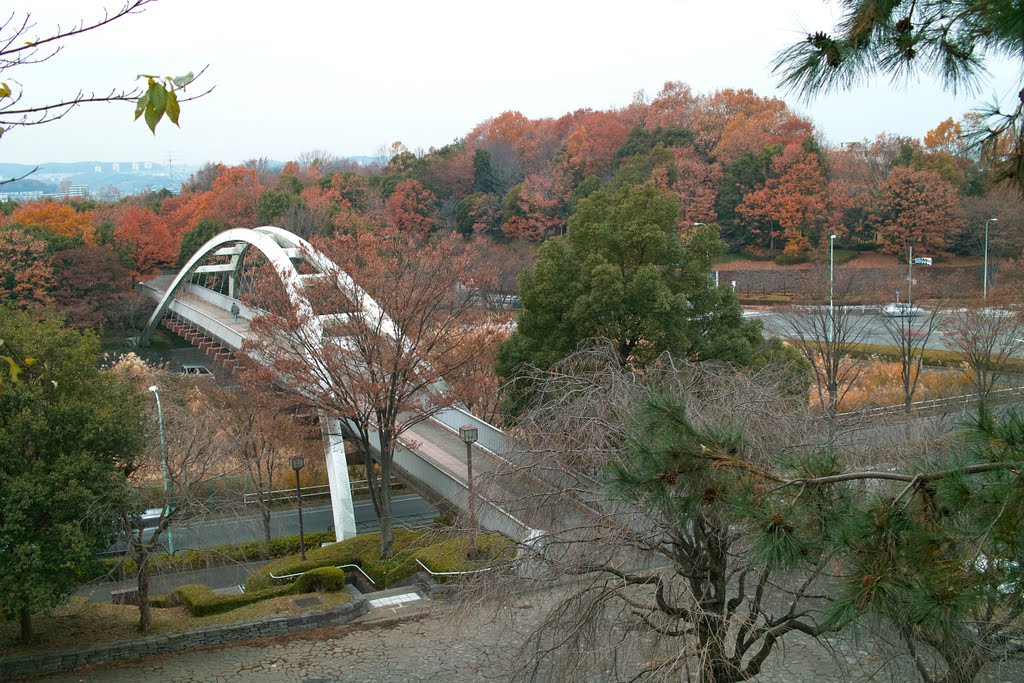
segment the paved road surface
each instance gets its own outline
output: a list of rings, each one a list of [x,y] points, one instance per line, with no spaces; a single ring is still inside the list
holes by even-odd
[[[249,508],[242,514],[220,514],[186,520],[171,526],[175,551],[263,539],[262,519],[254,508]],[[416,494],[401,494],[392,499],[393,512],[398,523],[413,526],[428,523],[439,514],[436,508]],[[303,511],[303,524],[306,532],[333,530],[333,518],[330,504],[311,505],[306,502]],[[272,510],[271,533],[274,537],[298,534],[298,513],[295,507],[279,507]],[[376,531],[379,527],[371,502],[367,499],[353,503],[357,531],[361,533]],[[111,550],[123,550],[123,544],[115,544]],[[166,535],[163,540],[166,546]]]
[[[159,682],[164,683],[231,682],[276,683],[341,681],[395,683],[418,681],[453,683],[477,681],[508,681],[519,662],[517,648],[523,642],[525,630],[542,616],[548,603],[543,594],[516,598],[499,618],[483,606],[469,611],[452,604],[417,601],[396,609],[379,607],[349,626],[323,629],[286,638],[278,638],[213,649],[198,650],[44,678],[54,683],[77,683],[84,680],[111,683]],[[787,637],[765,664],[764,673],[755,680],[761,683],[806,683],[829,681],[890,683],[917,679],[907,659],[895,659],[866,631],[856,640],[847,638],[831,642],[828,650],[804,636]],[[1020,680],[1020,667],[982,673],[979,682]],[[569,677],[542,670],[537,680],[612,680],[602,675]],[[620,647],[621,658],[631,658],[628,646]]]

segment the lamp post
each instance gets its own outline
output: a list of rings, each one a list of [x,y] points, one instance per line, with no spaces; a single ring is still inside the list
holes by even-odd
[[[478,429],[471,425],[464,425],[459,428],[459,437],[466,443],[467,461],[468,505],[469,524],[468,541],[468,557],[471,561],[477,559],[476,535],[477,531],[475,490],[472,466],[472,444],[478,440]]]
[[[988,253],[989,231],[989,224],[993,222],[998,222],[998,218],[991,218],[986,221],[985,226],[984,262],[984,266],[983,299],[987,299],[988,263]]]
[[[155,395],[158,412],[158,421],[160,440],[162,467],[163,488],[164,498],[164,515],[169,515],[168,504],[168,490],[169,486],[168,477],[168,470],[167,453],[162,412],[162,407],[158,388],[155,384],[147,389]],[[168,549],[169,553],[173,555],[174,551],[172,531],[169,522],[167,527]]]
[[[304,458],[300,456],[294,456],[289,459],[289,463],[291,467],[295,472],[299,528],[300,544],[300,553],[302,561],[306,559],[305,551],[303,518],[301,494],[300,471],[304,466]]]
[[[834,334],[833,294],[834,288],[834,242],[836,238],[836,234],[829,235],[829,299],[828,310],[829,326],[826,341],[830,342]]]

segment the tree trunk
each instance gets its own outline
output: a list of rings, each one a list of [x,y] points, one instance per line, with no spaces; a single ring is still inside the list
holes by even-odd
[[[839,396],[838,387],[838,383],[834,377],[829,379],[827,389],[829,394],[828,407],[828,416],[831,418],[835,418],[838,412]]]
[[[139,540],[134,549],[134,554],[137,566],[136,575],[136,583],[139,613],[139,631],[145,633],[149,631],[152,625],[152,615],[148,597],[149,585],[149,568],[148,563],[150,552]]]
[[[393,557],[393,518],[391,502],[390,479],[391,473],[390,458],[381,457],[380,505],[379,524],[381,536],[381,559],[387,559]]]
[[[27,608],[22,608],[19,610],[20,630],[20,635],[21,643],[26,644],[30,643],[32,639],[32,622],[31,611]]]
[[[264,540],[268,545],[272,542],[271,527],[270,492],[268,492],[265,499],[261,491],[260,500],[261,498],[261,515],[264,534]]]

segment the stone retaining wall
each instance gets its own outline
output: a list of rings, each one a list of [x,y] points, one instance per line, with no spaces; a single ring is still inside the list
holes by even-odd
[[[358,599],[332,609],[303,614],[145,638],[57,653],[8,657],[0,657],[0,680],[8,680],[16,677],[52,673],[85,665],[145,657],[199,647],[214,646],[237,641],[298,632],[329,625],[342,625],[366,613],[370,607],[365,599]]]

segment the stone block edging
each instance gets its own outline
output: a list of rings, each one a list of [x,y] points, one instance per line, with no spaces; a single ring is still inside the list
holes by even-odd
[[[143,638],[55,653],[5,657],[0,657],[0,680],[8,680],[17,677],[53,673],[82,666],[144,657],[180,651],[191,648],[222,645],[226,643],[299,632],[329,625],[342,625],[368,612],[368,601],[360,598],[331,609],[281,617]]]

